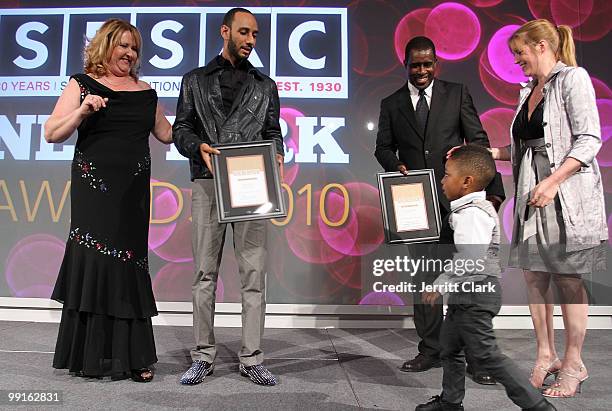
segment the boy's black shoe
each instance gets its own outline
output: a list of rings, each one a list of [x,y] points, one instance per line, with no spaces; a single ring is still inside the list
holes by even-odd
[[[400,371],[407,372],[421,372],[426,371],[432,368],[437,368],[441,367],[441,361],[437,358],[433,358],[420,353],[413,359],[405,362],[400,369]]]
[[[496,385],[496,381],[493,376],[489,374],[486,370],[478,369],[474,370],[474,367],[468,363],[466,369],[466,374],[476,383],[482,385]]]
[[[436,395],[431,398],[431,401],[427,402],[428,403],[418,405],[415,409],[415,411],[464,411],[464,407],[463,407],[462,403],[456,404],[444,402],[441,398],[441,396]]]
[[[533,407],[522,409],[522,411],[554,411],[558,410],[554,407],[554,405],[549,402],[545,399],[542,400],[542,401],[537,404]]]

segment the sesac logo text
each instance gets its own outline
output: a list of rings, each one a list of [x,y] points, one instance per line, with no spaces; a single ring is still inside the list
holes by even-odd
[[[82,51],[87,39],[92,37],[103,22],[110,17],[123,18],[138,27],[143,37],[141,77],[155,88],[160,97],[178,97],[182,75],[196,67],[204,65],[222,50],[222,41],[219,35],[219,27],[227,7],[137,7],[131,8],[14,9],[0,9],[0,48],[3,57],[0,61],[0,96],[55,96],[60,95],[69,75],[82,71]],[[260,29],[257,46],[250,58],[251,64],[277,81],[280,97],[305,98],[348,98],[348,54],[347,11],[343,8],[277,8],[258,7],[249,9],[257,16]]]

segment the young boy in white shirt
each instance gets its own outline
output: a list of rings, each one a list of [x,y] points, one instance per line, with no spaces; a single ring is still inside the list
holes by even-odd
[[[451,202],[451,211],[447,223],[451,229],[442,231],[452,233],[452,237],[440,243],[454,244],[453,269],[444,272],[434,281],[433,290],[423,293],[422,300],[432,305],[441,294],[449,293],[448,308],[440,336],[443,379],[441,395],[432,397],[432,401],[417,406],[416,411],[432,411],[463,410],[462,400],[465,394],[465,361],[463,352],[466,348],[478,363],[486,369],[506,390],[508,397],[523,410],[536,411],[556,410],[529,381],[511,359],[501,353],[496,342],[492,321],[501,308],[501,292],[499,280],[501,269],[499,257],[500,241],[500,222],[494,207],[486,198],[485,188],[495,175],[495,163],[490,153],[486,148],[475,145],[465,145],[453,151],[445,166],[445,173],[442,183],[444,194]]]

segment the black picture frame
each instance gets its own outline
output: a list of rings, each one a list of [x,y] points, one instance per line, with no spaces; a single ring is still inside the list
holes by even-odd
[[[263,140],[243,143],[219,144],[213,146],[220,151],[220,155],[212,155],[218,219],[220,223],[227,223],[263,219],[284,218],[287,214],[278,168],[276,164],[276,150],[274,141]]]
[[[434,169],[424,169],[422,170],[410,170],[406,176],[400,172],[377,173],[385,237],[386,242],[390,244],[419,243],[435,242],[439,240],[441,228],[441,217],[435,181]],[[396,215],[398,210],[404,215]]]

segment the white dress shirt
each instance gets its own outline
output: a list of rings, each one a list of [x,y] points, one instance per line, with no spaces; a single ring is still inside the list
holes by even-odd
[[[478,199],[486,200],[486,191],[480,191],[468,194],[456,200],[450,202],[451,214],[449,221],[450,226],[454,231],[454,242],[456,246],[468,244],[488,245],[491,241],[491,237],[495,222],[486,212],[477,207],[468,207],[454,213],[452,212],[461,206]]]
[[[417,88],[409,82],[407,82],[413,108],[416,112],[416,106],[419,99],[420,98],[419,93],[419,89]],[[425,90],[425,97],[428,107],[431,108],[431,102],[432,92],[434,80],[430,84]]]

